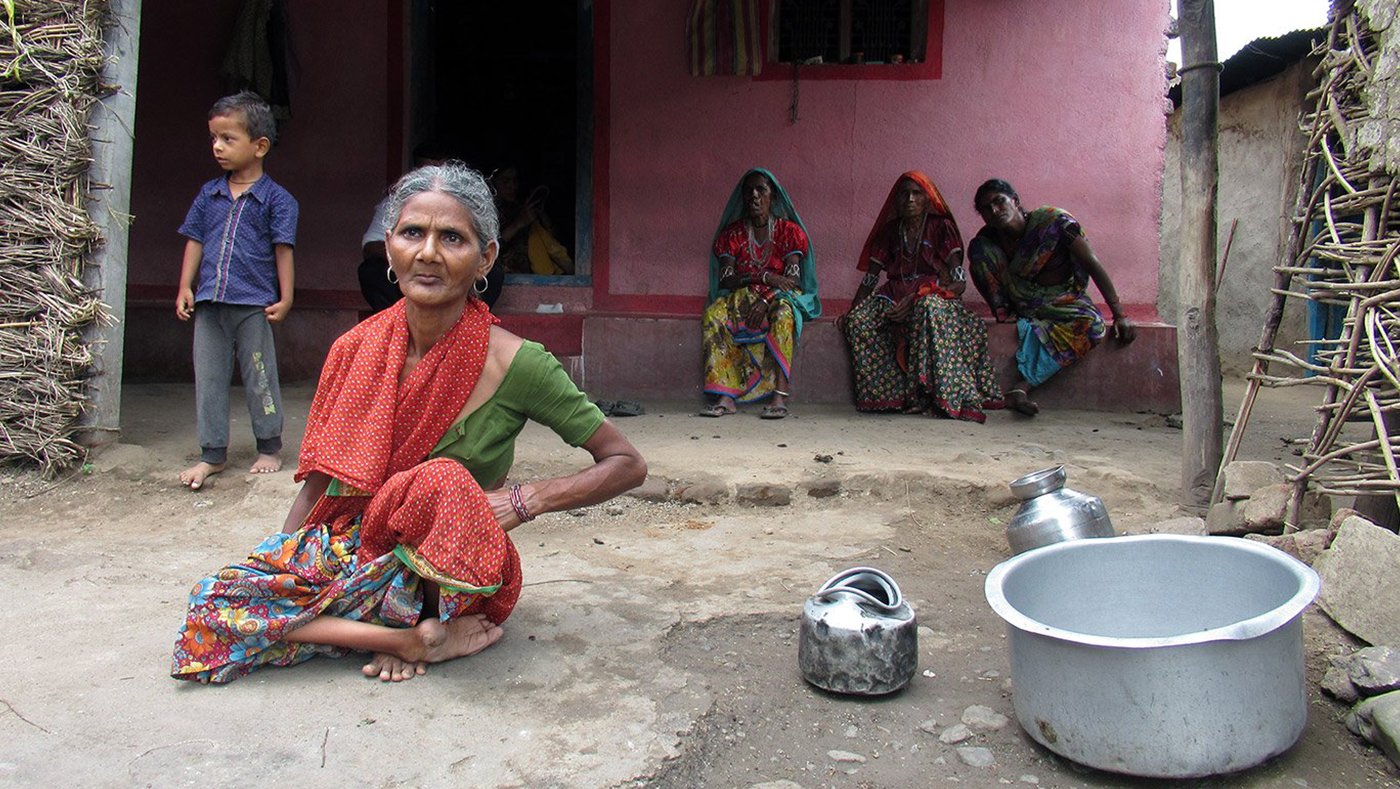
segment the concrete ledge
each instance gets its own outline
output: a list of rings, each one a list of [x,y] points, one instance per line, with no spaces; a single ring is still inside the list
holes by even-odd
[[[699,316],[639,316],[614,313],[601,315],[505,313],[502,325],[522,336],[542,342],[563,360],[567,370],[592,396],[638,400],[701,400],[702,372]],[[1175,327],[1163,324],[1140,324],[1137,340],[1127,347],[1108,341],[1038,390],[1036,397],[1044,407],[1118,411],[1180,412]],[[128,304],[124,367],[128,381],[192,381],[192,325],[176,320],[169,304]],[[850,405],[853,401],[848,351],[833,319],[824,318],[806,326],[794,363],[793,391],[799,401]],[[358,309],[298,308],[275,330],[282,382],[315,381],[331,341],[359,321]],[[989,323],[989,348],[1004,386],[1014,380],[1015,325]]]
[[[584,318],[584,385],[597,397],[671,400],[701,397],[702,369],[699,317],[589,317]],[[1077,365],[1062,372],[1035,393],[1038,400],[1045,407],[1119,411],[1179,412],[1180,402],[1175,327],[1163,324],[1142,324],[1135,342],[1125,347],[1108,340]],[[853,401],[848,350],[833,320],[823,319],[806,326],[794,363],[793,394],[802,401],[850,405]],[[1004,386],[1014,380],[1015,325],[989,323],[989,348]]]

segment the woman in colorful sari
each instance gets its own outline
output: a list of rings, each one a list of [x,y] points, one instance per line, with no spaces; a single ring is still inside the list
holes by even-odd
[[[804,322],[820,316],[814,261],[805,229],[788,196],[771,173],[758,167],[746,173],[732,192],[715,235],[710,257],[709,301],[702,320],[706,392],[717,399],[700,414],[716,418],[736,413],[738,404],[771,399],[759,416],[768,420],[787,417],[792,358]]]
[[[913,171],[902,174],[887,197],[856,265],[864,273],[849,312],[839,320],[851,350],[856,393],[856,408],[863,411],[898,411],[928,414],[984,423],[984,408],[1001,408],[1001,397],[987,353],[987,335],[984,321],[971,313],[960,300],[966,286],[961,236],[946,203],[935,185],[921,172]],[[876,290],[881,271],[885,273],[885,283]]]
[[[1031,417],[1040,409],[1029,393],[1062,369],[1073,364],[1101,342],[1107,332],[1102,315],[1086,292],[1089,279],[1096,284],[1112,314],[1114,338],[1125,345],[1135,339],[1135,327],[1124,315],[1111,278],[1090,247],[1080,224],[1068,212],[1048,206],[1026,212],[1016,191],[1003,179],[990,179],[976,191],[973,205],[986,223],[969,245],[970,272],[976,285],[999,322],[1016,320],[1019,344],[1016,359],[1019,380],[1006,393],[1008,406]]]
[[[195,584],[174,654],[173,677],[209,683],[226,683],[265,665],[291,666],[319,654],[372,653],[363,674],[397,682],[424,673],[428,664],[473,654],[496,642],[521,590],[520,559],[506,532],[540,514],[601,502],[641,483],[647,467],[635,449],[572,384],[552,354],[499,328],[478,294],[496,257],[498,222],[489,189],[481,175],[457,163],[416,169],[398,182],[388,199],[387,262],[405,297],[337,339],[328,356],[308,417],[296,480],[304,482],[279,533],[267,538],[245,559]],[[528,418],[549,426],[565,441],[589,451],[595,463],[576,474],[504,487],[517,436]]]

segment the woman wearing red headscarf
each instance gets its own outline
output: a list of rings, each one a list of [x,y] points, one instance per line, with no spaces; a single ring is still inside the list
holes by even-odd
[[[985,324],[960,302],[966,283],[961,236],[944,199],[925,174],[913,171],[902,174],[887,198],[856,265],[864,274],[849,311],[839,321],[851,349],[857,408],[863,411],[898,411],[928,414],[978,422],[985,421],[984,408],[1002,408],[1002,398],[986,351],[987,337]]]

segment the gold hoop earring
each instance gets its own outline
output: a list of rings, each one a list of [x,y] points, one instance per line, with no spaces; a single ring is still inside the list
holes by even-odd
[[[484,276],[473,282],[473,291],[478,295],[484,294],[489,287],[489,284]]]
[[[398,279],[392,269],[392,267],[388,267],[386,270],[386,278],[389,283],[394,285],[398,285]]]

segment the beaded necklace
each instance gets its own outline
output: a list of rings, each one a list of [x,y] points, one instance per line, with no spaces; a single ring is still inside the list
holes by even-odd
[[[753,225],[746,223],[747,233],[747,245],[750,261],[757,264],[761,267],[766,266],[770,256],[774,233],[774,220],[771,215],[767,224],[767,239],[759,245],[755,236]]]

